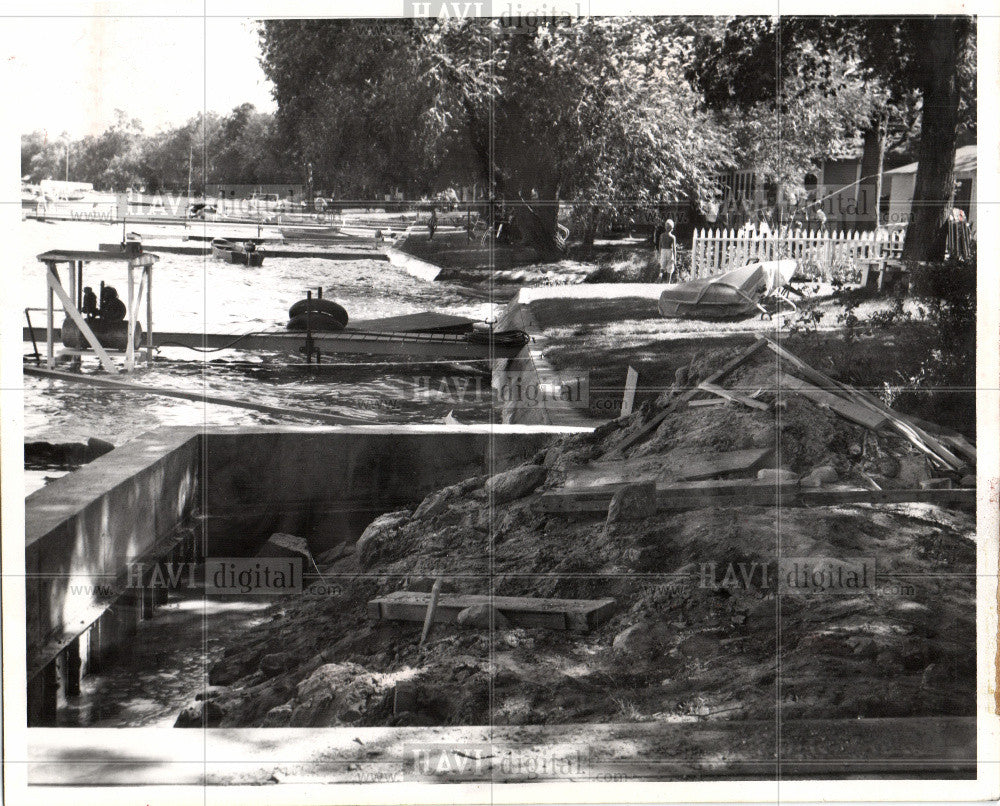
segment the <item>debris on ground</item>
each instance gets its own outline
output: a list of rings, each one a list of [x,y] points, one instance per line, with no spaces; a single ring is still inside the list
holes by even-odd
[[[359,538],[352,555],[358,572],[338,574],[324,595],[282,599],[270,619],[227,648],[210,672],[209,683],[222,687],[211,701],[220,707],[222,726],[544,724],[662,720],[894,717],[975,714],[975,514],[963,489],[921,489],[921,481],[948,479],[954,487],[969,486],[976,450],[964,439],[948,439],[930,425],[901,416],[864,394],[821,379],[760,343],[752,351],[719,350],[690,368],[685,387],[591,433],[566,436],[536,456],[534,461],[488,479],[480,476],[430,495],[413,513],[407,509],[378,517]],[[518,626],[495,603],[461,611],[463,623],[439,623],[423,646],[419,642],[426,599],[435,579],[444,578],[441,604],[464,596],[615,600],[611,616],[585,633]],[[814,387],[877,414],[885,423],[873,431],[838,409],[842,406],[782,388],[781,376],[794,374]],[[684,512],[661,506],[677,490],[770,490],[754,502],[705,496]],[[404,592],[422,593],[411,622],[373,617],[368,602]],[[594,486],[608,493],[599,507],[569,512],[544,511],[541,501]],[[710,394],[698,389],[699,378],[768,405],[769,412],[732,401],[712,406],[687,405]],[[852,577],[856,584],[832,590],[794,585],[792,573],[825,571],[827,581]],[[781,491],[798,491],[801,504],[779,509],[772,498]],[[859,499],[896,501],[916,491],[941,502],[856,503]],[[696,456],[702,480],[684,480]],[[704,478],[706,458],[719,461],[718,472]]]

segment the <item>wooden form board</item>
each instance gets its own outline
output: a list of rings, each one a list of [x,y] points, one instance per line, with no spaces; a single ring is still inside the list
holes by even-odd
[[[459,613],[470,606],[490,605],[505,616],[512,626],[561,630],[586,631],[604,622],[614,611],[615,599],[583,600],[475,595],[441,594],[438,599],[434,617],[435,623],[455,623]],[[369,601],[369,615],[377,619],[423,622],[427,614],[432,593],[398,591]]]
[[[665,484],[657,484],[657,509],[661,511],[673,511],[720,506],[784,504],[798,493],[798,486],[796,482],[750,481],[743,479]],[[603,512],[607,510],[613,496],[622,485],[603,486],[554,491],[541,495],[536,505],[537,510],[548,512]]]
[[[778,386],[783,390],[789,390],[804,396],[823,407],[828,408],[844,418],[861,425],[872,430],[877,430],[889,424],[889,420],[885,415],[870,408],[852,402],[824,389],[819,388],[795,376],[787,374],[781,374]]]
[[[738,479],[687,484],[657,485],[657,509],[663,511],[738,505],[826,506],[857,504],[928,503],[940,505],[963,504],[975,504],[976,488],[930,489],[801,489],[795,481],[778,484],[768,481],[749,482]],[[541,496],[536,509],[547,512],[605,512],[615,491],[606,487],[553,491]]]
[[[774,451],[773,447],[767,447],[708,454],[693,455],[684,458],[682,466],[677,468],[675,475],[680,479],[691,481],[706,479],[729,473],[754,471],[764,466],[773,455]]]
[[[735,392],[723,388],[713,383],[703,382],[698,385],[699,389],[727,400],[741,404],[751,408],[767,412],[771,410],[771,407],[765,403]]]
[[[643,471],[630,468],[628,461],[623,459],[595,462],[583,467],[572,467],[568,469],[564,486],[568,489],[585,489],[602,485],[611,487],[659,480],[665,473],[681,481],[703,480],[730,473],[751,472],[763,467],[773,455],[773,447],[768,447],[716,453],[692,454],[675,457],[668,453],[666,460],[667,465],[664,471],[649,470]]]

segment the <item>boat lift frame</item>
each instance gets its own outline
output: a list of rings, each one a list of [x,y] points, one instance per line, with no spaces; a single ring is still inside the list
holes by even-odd
[[[134,339],[139,307],[145,291],[146,313],[145,356],[147,364],[152,364],[154,346],[152,326],[152,298],[153,266],[160,258],[152,253],[120,254],[98,251],[52,250],[36,256],[45,266],[47,294],[46,311],[46,367],[51,370],[55,367],[54,298],[58,297],[66,313],[74,322],[107,372],[117,374],[119,369],[106,348],[102,345],[81,312],[83,289],[83,268],[86,261],[126,262],[128,287],[127,310],[127,342],[124,354],[124,365],[126,372],[135,369],[136,353]],[[62,263],[68,264],[68,293],[61,283],[58,266]],[[86,351],[67,349],[60,351],[60,355],[78,355]],[[136,285],[135,269],[141,271]]]

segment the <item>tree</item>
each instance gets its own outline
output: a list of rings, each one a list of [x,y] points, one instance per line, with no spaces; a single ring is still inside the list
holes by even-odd
[[[862,164],[876,169],[892,129],[912,129],[914,113],[919,108],[919,166],[903,257],[920,261],[943,257],[947,217],[953,188],[953,164],[958,130],[975,131],[975,34],[971,17],[925,16],[917,17],[799,17],[730,19],[701,24],[685,21],[696,34],[688,69],[712,105],[740,108],[777,98],[790,75],[806,76],[814,88],[834,99],[846,88],[832,68],[838,61],[856,65],[854,80],[863,82],[864,90],[871,100],[867,124],[859,127],[868,134]],[[774,78],[773,85],[762,78],[767,74]]]
[[[513,205],[521,229],[542,252],[554,251],[559,204],[568,201],[591,236],[604,211],[677,198],[683,193],[703,193],[715,169],[726,162],[727,147],[712,118],[696,109],[697,98],[681,73],[676,51],[664,33],[663,19],[611,17],[560,24],[539,24],[534,31],[508,34],[498,20],[434,21],[267,21],[261,28],[264,70],[274,84],[279,120],[300,154],[346,184],[432,186],[457,175],[478,175],[494,196]]]

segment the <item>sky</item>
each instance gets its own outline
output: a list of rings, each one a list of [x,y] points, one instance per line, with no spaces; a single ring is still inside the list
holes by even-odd
[[[8,68],[12,68],[19,98],[14,110],[21,133],[45,129],[52,138],[65,132],[74,138],[102,132],[114,121],[116,108],[124,110],[129,118],[140,120],[147,134],[182,123],[203,109],[224,113],[247,101],[263,111],[274,111],[269,84],[258,63],[259,44],[253,19],[191,17],[90,17],[5,20],[8,53],[4,54]]]

